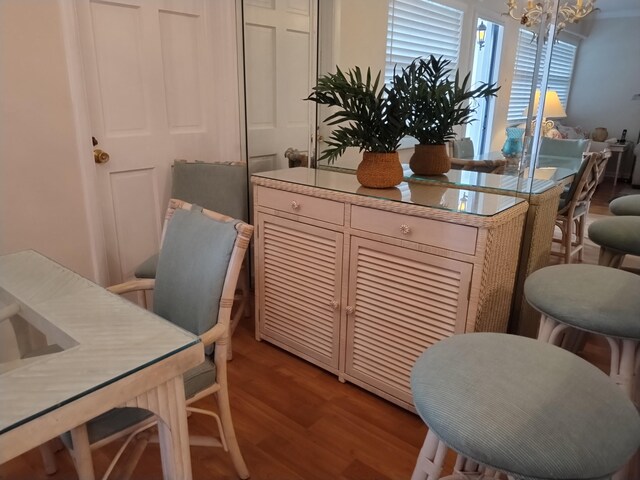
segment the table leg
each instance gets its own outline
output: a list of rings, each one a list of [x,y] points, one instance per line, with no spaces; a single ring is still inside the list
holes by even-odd
[[[622,152],[618,152],[620,151],[616,152],[617,156],[616,163],[616,167],[614,180],[613,185],[615,187],[617,183],[619,172],[621,159],[622,157]]]
[[[92,458],[86,424],[79,425],[71,430],[71,435],[73,446],[73,459],[79,479],[86,480],[95,480],[95,475],[93,467]]]
[[[191,480],[192,476],[184,387],[182,376],[178,376],[128,402],[126,406],[134,406],[146,409],[154,413],[158,418],[158,427],[164,480],[178,479]]]

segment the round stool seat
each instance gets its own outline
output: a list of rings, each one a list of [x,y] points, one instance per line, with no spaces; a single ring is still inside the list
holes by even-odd
[[[615,215],[624,216],[640,216],[640,195],[635,194],[617,198],[610,202],[609,207],[610,211]]]
[[[459,453],[479,463],[522,479],[597,479],[606,477],[622,467],[640,445],[640,419],[633,404],[605,374],[584,360],[558,347],[528,338],[496,333],[475,333],[450,337],[427,349],[418,360],[412,371],[411,383],[414,402],[420,416],[441,441]]]
[[[591,240],[601,246],[613,250],[634,255],[640,255],[640,217],[629,216],[607,218],[595,221],[588,228],[588,235]]]
[[[525,281],[524,292],[527,302],[538,311],[562,323],[587,331],[618,338],[640,339],[640,276],[616,269],[597,265],[571,264],[546,267],[532,273]]]

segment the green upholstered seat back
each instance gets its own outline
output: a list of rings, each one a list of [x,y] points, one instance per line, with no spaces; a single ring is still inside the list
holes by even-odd
[[[172,191],[171,198],[182,200],[192,204],[196,204],[208,209],[246,222],[248,218],[247,193],[247,170],[244,164],[205,163],[199,162],[193,163],[181,161],[176,161],[173,166],[172,181]]]
[[[565,157],[574,158],[580,158],[587,149],[590,142],[588,139],[571,140],[559,139],[555,139],[547,137],[543,137],[541,143],[539,155],[544,156]]]
[[[217,320],[220,299],[228,266],[236,237],[235,223],[217,221],[206,216],[197,207],[189,211],[177,210],[169,221],[164,241],[159,257],[156,278],[153,309],[156,314],[193,333],[199,335],[213,327]]]

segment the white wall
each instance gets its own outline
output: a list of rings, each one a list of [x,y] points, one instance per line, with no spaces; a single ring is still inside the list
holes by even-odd
[[[618,137],[624,128],[628,130],[627,139],[636,141],[640,127],[640,100],[632,101],[632,96],[640,93],[640,17],[610,18],[596,19],[590,29],[589,36],[581,42],[578,52],[568,106],[566,125],[579,125],[590,131],[597,127],[607,127],[610,137]]]
[[[76,144],[73,115],[58,2],[51,0],[1,0],[0,5],[0,254],[27,249],[35,249],[87,277],[94,278],[88,222],[81,188],[82,178]]]

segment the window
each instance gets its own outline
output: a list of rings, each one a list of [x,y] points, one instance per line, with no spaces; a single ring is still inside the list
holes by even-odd
[[[385,80],[387,83],[391,80],[395,65],[399,69],[408,65],[415,57],[425,57],[432,54],[437,57],[442,56],[451,62],[452,69],[456,69],[458,63],[463,16],[462,11],[428,0],[389,0],[389,6],[387,38]]]
[[[529,103],[537,45],[534,39],[534,34],[527,29],[520,29],[510,100],[507,119],[509,123],[521,122],[525,120],[523,114]],[[549,90],[556,90],[563,106],[566,110],[577,47],[567,42],[558,41],[553,48],[549,74]],[[542,51],[541,65],[544,63],[545,50]],[[542,78],[541,71],[537,83],[539,87]]]

